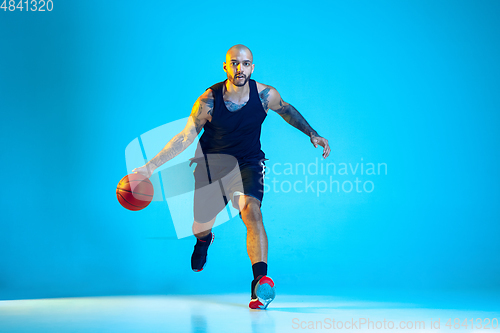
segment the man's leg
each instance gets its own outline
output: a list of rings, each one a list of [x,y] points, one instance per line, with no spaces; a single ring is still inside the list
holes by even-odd
[[[192,232],[193,230],[193,235],[198,239],[203,238],[210,234],[213,226],[215,222],[215,217],[210,221],[205,223],[201,223],[194,221],[193,220]]]
[[[251,196],[244,195],[240,195],[237,200],[242,219],[247,229],[247,249],[248,255],[252,264],[253,265],[259,262],[267,263],[268,245],[268,241],[266,232],[263,223],[259,200]]]
[[[247,250],[252,266],[254,278],[251,284],[251,300],[248,306],[252,309],[266,309],[268,305],[275,297],[274,281],[267,276],[267,262],[268,244],[267,235],[263,223],[259,200],[251,196],[243,195],[237,196],[238,207],[240,211],[241,217],[247,228]]]
[[[204,223],[199,223],[194,220],[192,228],[193,233],[197,239],[191,258],[191,266],[193,271],[198,272],[202,271],[206,263],[208,249],[213,240],[213,234],[211,233],[211,229],[215,221],[215,216],[211,221]]]
[[[221,186],[220,180],[214,180],[219,176],[215,167],[212,173],[213,179],[208,175],[206,166],[200,163],[195,170],[194,216],[192,229],[193,233],[197,239],[191,258],[191,266],[193,271],[198,272],[202,271],[206,263],[207,253],[209,247],[213,240],[213,234],[211,230],[214,224],[217,214],[225,207],[227,203],[225,195]]]

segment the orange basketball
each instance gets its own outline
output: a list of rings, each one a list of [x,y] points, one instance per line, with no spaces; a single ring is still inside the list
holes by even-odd
[[[148,206],[153,199],[154,189],[150,180],[144,176],[138,173],[132,173],[122,178],[118,184],[116,191],[118,200],[123,207],[130,210],[135,211],[141,210]]]

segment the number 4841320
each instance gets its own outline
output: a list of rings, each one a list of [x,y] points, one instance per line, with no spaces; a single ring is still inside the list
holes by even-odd
[[[0,8],[6,11],[24,11],[22,10],[29,11],[53,11],[53,4],[52,0],[46,0],[48,1],[42,0],[21,0],[17,2],[17,4],[15,0],[4,0]]]

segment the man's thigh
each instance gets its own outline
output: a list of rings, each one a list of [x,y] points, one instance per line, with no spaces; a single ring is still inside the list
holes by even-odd
[[[199,163],[196,167],[194,172],[195,180],[194,205],[194,218],[197,223],[206,223],[212,221],[217,215],[226,205],[229,199],[226,197],[226,193],[221,179],[217,179],[215,172],[208,172],[205,163]],[[215,170],[215,167],[210,169]]]
[[[263,198],[264,190],[264,178],[263,165],[259,162],[254,162],[250,163],[242,163],[239,167],[239,177],[232,178],[232,183],[226,184],[227,192],[231,193],[230,194],[234,208],[241,210],[240,207],[245,207],[241,205],[252,198],[255,199],[254,203],[257,202],[260,207]]]

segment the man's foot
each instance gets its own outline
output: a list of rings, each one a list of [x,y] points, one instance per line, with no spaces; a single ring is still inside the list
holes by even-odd
[[[266,276],[262,276],[256,280],[252,281],[252,298],[248,306],[252,309],[266,309],[270,302],[274,301],[275,295],[275,288],[274,281],[270,277]]]
[[[214,234],[211,232],[210,234],[204,237],[204,240],[198,239],[194,247],[194,250],[191,259],[191,266],[193,271],[198,272],[202,271],[206,263],[206,260],[208,248],[214,240]]]

